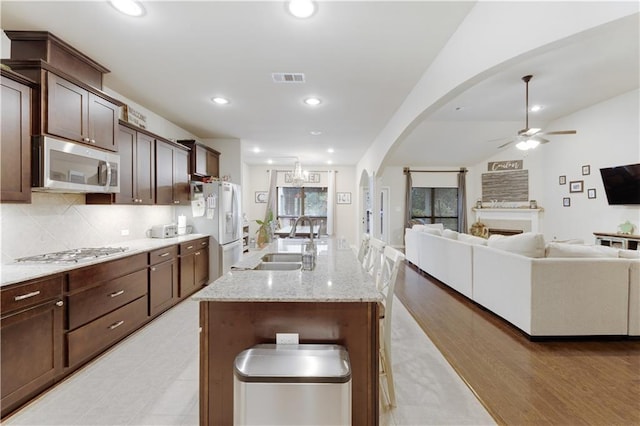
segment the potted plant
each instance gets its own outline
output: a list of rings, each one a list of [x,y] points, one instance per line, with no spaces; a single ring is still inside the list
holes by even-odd
[[[264,220],[256,220],[256,222],[259,226],[257,233],[258,235],[257,240],[257,244],[259,247],[263,247],[271,241],[272,231],[273,214],[271,210],[269,210]]]

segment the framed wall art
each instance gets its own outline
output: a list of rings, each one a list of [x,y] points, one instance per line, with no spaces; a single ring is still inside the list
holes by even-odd
[[[559,185],[565,185],[566,183],[566,177],[565,175],[561,175],[560,177],[559,175]]]
[[[591,188],[587,190],[588,199],[596,199],[596,190],[595,188]]]
[[[590,175],[590,165],[583,165],[582,168],[582,175]]]
[[[584,181],[580,180],[581,181],[571,181],[570,184],[570,193],[580,193],[584,192],[583,187]]]
[[[265,191],[256,191],[255,194],[255,203],[267,203],[267,201],[268,193]]]
[[[339,204],[351,204],[351,193],[349,192],[337,192],[336,195],[336,203]]]
[[[564,197],[563,200],[563,207],[570,207],[571,203],[570,202],[570,198],[568,197]]]

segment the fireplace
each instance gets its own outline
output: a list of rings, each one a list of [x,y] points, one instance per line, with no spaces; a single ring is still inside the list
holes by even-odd
[[[494,235],[499,235],[510,236],[520,234],[524,232],[523,230],[519,229],[512,229],[494,228],[488,227],[489,232],[489,236]]]

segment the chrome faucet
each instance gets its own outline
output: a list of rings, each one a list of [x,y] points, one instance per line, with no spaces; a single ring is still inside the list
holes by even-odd
[[[297,218],[290,232],[289,237],[291,238],[295,237],[296,233],[296,230],[299,222],[306,220],[309,224],[310,230],[309,234],[310,236],[310,241],[313,246],[313,220],[307,216],[304,216],[304,215]]]

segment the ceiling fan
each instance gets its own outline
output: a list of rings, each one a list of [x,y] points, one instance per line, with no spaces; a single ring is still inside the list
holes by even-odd
[[[526,87],[526,103],[525,128],[518,131],[516,138],[499,146],[498,149],[503,148],[515,142],[516,142],[516,147],[522,150],[526,150],[535,148],[541,143],[547,143],[550,141],[542,137],[548,135],[558,135],[577,134],[576,130],[562,130],[558,131],[542,132],[540,128],[530,128],[528,116],[529,108],[529,82],[533,76],[531,75],[527,75],[521,78],[524,82]]]

